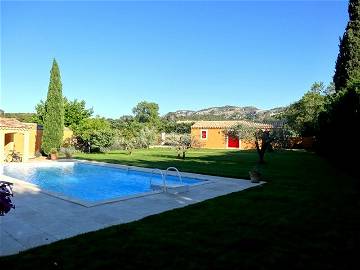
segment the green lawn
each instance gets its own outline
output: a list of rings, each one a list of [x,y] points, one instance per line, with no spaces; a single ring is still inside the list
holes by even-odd
[[[123,151],[116,151],[104,154],[76,154],[76,158],[123,164],[144,167],[148,167],[165,169],[173,165],[181,171],[194,172],[211,175],[218,175],[239,178],[249,178],[248,171],[255,165],[258,158],[256,152],[252,151],[246,151],[241,154],[237,151],[197,149],[189,151],[186,156],[185,160],[179,159],[176,158],[176,150],[168,149],[154,148],[156,149],[136,150],[130,155]]]
[[[266,154],[267,163],[263,169],[268,183],[262,187],[220,197],[187,207],[148,217],[140,221],[117,226],[65,240],[43,247],[30,250],[19,255],[0,258],[0,269],[215,269],[349,269],[358,265],[357,255],[360,248],[360,189],[359,180],[342,173],[314,154],[305,152],[293,152],[289,151]],[[176,160],[174,151],[154,149],[136,152],[131,156],[121,153],[90,155],[79,155],[82,158],[142,166],[165,168],[169,166],[176,166],[181,170],[235,177],[247,177],[247,172],[254,164],[257,158],[255,152],[213,151],[190,151],[187,160]]]

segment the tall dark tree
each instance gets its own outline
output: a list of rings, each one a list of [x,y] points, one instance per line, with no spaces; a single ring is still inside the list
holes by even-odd
[[[353,84],[360,81],[360,0],[350,0],[348,8],[349,16],[349,21],[346,28],[345,32],[342,38],[340,38],[339,51],[338,57],[336,62],[335,73],[333,80],[335,84],[335,88],[337,91],[345,89]]]
[[[44,126],[42,142],[42,149],[44,153],[49,154],[52,148],[58,148],[62,145],[64,126],[64,106],[62,92],[62,86],[60,72],[58,65],[54,58],[50,74],[50,80],[48,90],[47,99],[45,103],[45,109]]]
[[[354,85],[345,91],[341,91],[330,97],[331,101],[326,105],[326,109],[319,114],[319,133],[317,137],[318,145],[318,150],[332,159],[336,160],[338,164],[345,165],[352,171],[359,175],[359,162],[360,146],[358,132],[356,132],[356,127],[360,121],[360,87],[354,84]],[[337,147],[336,144],[341,144],[341,147]]]

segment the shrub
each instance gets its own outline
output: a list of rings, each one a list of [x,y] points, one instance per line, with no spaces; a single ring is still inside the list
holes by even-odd
[[[128,132],[130,131],[125,129],[123,130],[119,130],[114,137],[112,145],[107,148],[109,150],[127,150],[130,154],[134,149],[141,148],[147,148],[156,141],[156,130],[153,128],[144,126],[138,131]]]
[[[146,126],[144,126],[140,131],[138,134],[137,138],[135,138],[136,143],[138,148],[147,148],[152,144],[155,142],[156,136],[156,132],[154,128],[150,128]]]
[[[71,146],[67,147],[61,147],[60,149],[60,153],[66,157],[67,159],[71,159],[73,156],[73,155],[76,151],[75,147]]]

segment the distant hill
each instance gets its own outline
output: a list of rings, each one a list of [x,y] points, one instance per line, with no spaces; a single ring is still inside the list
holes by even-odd
[[[4,117],[9,118],[15,118],[20,121],[23,122],[33,122],[33,116],[36,114],[32,113],[4,113]]]
[[[276,120],[276,116],[280,113],[284,111],[286,107],[280,107],[266,110],[262,110],[252,106],[241,107],[235,106],[230,106],[226,106],[218,107],[212,107],[196,111],[190,110],[180,110],[173,112],[167,113],[164,117],[171,120],[235,120],[240,120],[240,119],[256,121],[271,121]]]
[[[276,117],[278,115],[286,109],[286,107],[280,107],[266,110],[262,110],[252,106],[241,107],[235,106],[231,106],[227,105],[227,106],[216,107],[212,107],[196,111],[190,110],[179,110],[174,112],[170,112],[164,115],[164,118],[171,120],[193,121],[204,120],[248,120],[262,122],[272,121],[277,120]],[[23,122],[33,122],[34,113],[8,113],[4,112],[4,117],[11,118],[15,118]]]

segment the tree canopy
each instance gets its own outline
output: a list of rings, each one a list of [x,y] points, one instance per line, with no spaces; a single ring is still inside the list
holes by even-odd
[[[337,91],[345,89],[351,86],[352,83],[360,82],[360,0],[350,0],[348,8],[349,16],[349,21],[347,25],[346,29],[342,38],[340,38],[339,51],[335,67],[335,73],[333,79]]]
[[[92,108],[88,109],[86,108],[86,104],[84,100],[77,101],[79,100],[75,99],[73,101],[69,100],[65,97],[64,98],[64,113],[65,111],[64,123],[66,127],[71,127],[75,125],[79,125],[82,120],[91,117],[93,113],[93,109]]]
[[[58,149],[61,145],[63,140],[64,122],[64,106],[62,92],[62,86],[60,72],[58,65],[54,58],[50,74],[50,80],[48,90],[47,99],[45,103],[44,118],[44,127],[42,141],[42,148],[45,153],[49,154],[51,149],[54,148]]]
[[[157,126],[159,123],[160,118],[159,117],[159,107],[157,103],[143,101],[139,103],[132,109],[135,118],[138,122]]]
[[[86,104],[84,100],[80,100],[74,99],[73,101],[69,100],[65,97],[63,98],[64,110],[64,125],[67,127],[74,128],[75,125],[79,125],[82,120],[91,117],[93,113],[93,108],[87,109]],[[43,125],[46,112],[45,106],[45,102],[41,100],[35,107],[36,112],[33,116],[33,122],[40,124],[38,125]]]
[[[81,146],[84,150],[89,150],[92,152],[101,151],[99,149],[109,147],[113,143],[114,139],[114,133],[111,127],[109,122],[103,118],[97,117],[95,118],[85,118],[78,124],[74,130],[74,133],[77,137],[79,141],[77,146]]]
[[[341,91],[332,97],[330,102],[326,104],[326,109],[319,116],[319,130],[318,139],[319,143],[318,147],[320,152],[328,155],[332,158],[340,158],[341,163],[347,160],[350,164],[355,163],[352,157],[360,152],[360,145],[357,141],[356,128],[360,122],[360,88],[354,85],[353,87],[349,88],[345,91]],[[337,144],[342,144],[338,147],[336,147]]]
[[[322,82],[315,82],[311,87],[310,91],[304,94],[304,96],[298,101],[292,104],[281,114],[281,118],[283,118],[286,120],[288,127],[298,135],[305,136],[315,136],[318,126],[318,118],[319,114],[323,111],[326,101],[326,96],[321,93],[326,93],[331,92],[331,85],[326,88]]]

